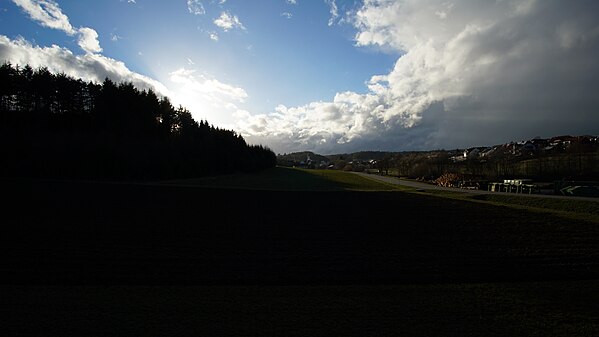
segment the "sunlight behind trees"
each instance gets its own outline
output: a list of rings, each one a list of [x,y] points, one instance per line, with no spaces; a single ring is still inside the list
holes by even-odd
[[[64,74],[53,74],[44,68],[34,70],[29,66],[20,67],[5,63],[0,68],[0,139],[6,146],[1,174],[9,176],[64,177],[107,179],[157,179],[190,177],[241,171],[253,171],[276,165],[276,158],[273,152],[259,145],[248,145],[242,136],[233,131],[213,127],[206,121],[195,122],[188,110],[181,106],[174,108],[167,97],[159,97],[151,90],[139,90],[130,83],[116,83],[107,78],[101,85],[69,77]]]

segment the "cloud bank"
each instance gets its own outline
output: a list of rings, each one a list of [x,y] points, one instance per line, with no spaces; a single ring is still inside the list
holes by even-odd
[[[238,130],[251,141],[266,143],[280,153],[307,149],[325,153],[371,149],[405,150],[460,147],[500,143],[511,140],[568,133],[598,133],[599,117],[599,76],[599,15],[599,2],[583,0],[565,3],[557,0],[448,1],[444,0],[367,0],[353,15],[353,24],[356,29],[355,42],[357,47],[377,48],[401,54],[389,74],[374,75],[366,83],[366,93],[340,92],[329,102],[314,102],[298,107],[278,106],[274,112],[254,115],[238,110]]]

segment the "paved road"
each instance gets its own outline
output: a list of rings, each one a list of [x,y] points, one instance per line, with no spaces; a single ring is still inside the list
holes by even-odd
[[[482,190],[473,190],[445,187],[414,181],[402,179],[390,176],[382,176],[374,174],[356,173],[355,174],[368,178],[392,184],[415,188],[421,190],[438,190],[460,192],[474,194],[491,194],[495,193],[510,194],[514,193],[498,192],[493,192]],[[557,195],[533,194],[516,194],[519,195],[529,197],[537,197],[559,199],[570,199],[594,201],[599,203],[599,198],[581,197],[573,197]]]

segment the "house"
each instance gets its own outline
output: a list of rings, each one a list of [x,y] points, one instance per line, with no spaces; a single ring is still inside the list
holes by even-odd
[[[479,157],[480,151],[478,148],[473,148],[471,149],[466,149],[463,154],[464,158],[471,159]]]
[[[480,153],[481,158],[482,157],[488,157],[492,155],[497,149],[497,147],[489,147],[485,149]]]
[[[520,147],[520,152],[523,153],[530,154],[534,153],[537,149],[536,145],[531,142],[528,142],[526,143]]]

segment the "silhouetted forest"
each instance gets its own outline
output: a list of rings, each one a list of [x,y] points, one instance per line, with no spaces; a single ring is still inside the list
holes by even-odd
[[[276,156],[271,150],[262,146],[248,145],[242,136],[232,131],[213,127],[206,121],[195,122],[188,110],[181,106],[175,109],[167,97],[159,97],[151,90],[139,90],[130,83],[116,83],[107,78],[102,84],[75,79],[64,74],[54,74],[45,68],[33,69],[28,65],[21,67],[5,63],[0,68],[0,164],[0,175],[28,177],[52,177],[98,179],[133,179],[137,180],[178,178],[243,171],[253,171],[276,166]]]

